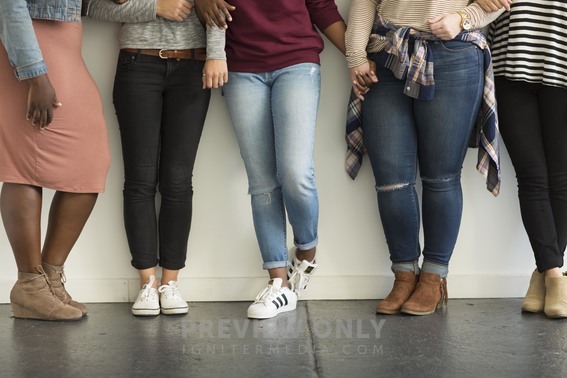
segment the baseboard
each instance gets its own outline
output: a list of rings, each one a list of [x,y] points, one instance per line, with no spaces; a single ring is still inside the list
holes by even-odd
[[[381,276],[344,276],[340,277],[316,276],[312,280],[302,299],[313,300],[328,300],[373,299],[385,297],[391,288],[393,280],[391,274]],[[266,277],[239,277],[221,278],[182,278],[179,282],[180,289],[187,301],[251,301],[266,283]],[[521,297],[525,294],[529,280],[529,276],[516,275],[512,276],[496,275],[450,275],[448,281],[449,298],[498,298]],[[139,282],[135,279],[74,279],[68,281],[66,285],[69,292],[78,300],[88,303],[115,302],[125,302],[134,300],[139,290]],[[9,303],[9,293],[14,282],[3,279],[0,283],[0,303]]]

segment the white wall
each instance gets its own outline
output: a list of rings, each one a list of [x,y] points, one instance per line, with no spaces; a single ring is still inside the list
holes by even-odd
[[[322,56],[322,92],[315,151],[316,171],[320,197],[320,245],[318,259],[320,267],[306,294],[305,299],[348,299],[384,297],[390,290],[392,282],[389,259],[378,215],[373,178],[367,159],[356,181],[352,181],[343,169],[345,152],[344,125],[349,87],[344,58],[326,41],[327,47]],[[224,101],[217,89],[213,95],[194,174],[194,210],[187,265],[180,275],[182,289],[188,300],[251,300],[265,284],[267,275],[261,268],[261,260],[253,230],[245,173]],[[450,297],[523,297],[534,264],[531,250],[519,217],[514,172],[503,145],[501,150],[503,182],[501,193],[496,199],[485,189],[484,179],[475,169],[477,150],[469,150],[463,169],[464,212],[460,235],[451,264],[448,284]],[[67,287],[74,297],[85,302],[104,302],[127,301],[136,295],[138,288],[137,273],[130,265],[130,258],[122,223],[122,167],[118,128],[111,99],[115,63],[118,49],[116,39],[118,25],[84,20],[84,58],[99,87],[103,98],[113,158],[107,181],[107,192],[100,196],[97,206],[66,265]],[[3,253],[0,268],[0,302],[8,303],[10,290],[16,278],[17,271],[5,233],[0,231],[0,249]],[[349,0],[338,0],[337,4],[346,19]],[[46,190],[44,216],[45,221],[52,192]]]

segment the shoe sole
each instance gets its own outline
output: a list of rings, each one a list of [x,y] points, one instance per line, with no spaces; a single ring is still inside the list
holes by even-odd
[[[136,316],[155,316],[160,314],[160,310],[159,308],[157,309],[132,309],[132,314]]]
[[[400,310],[378,310],[377,308],[376,313],[377,314],[395,315],[396,315],[400,313]]]
[[[433,310],[429,311],[421,312],[410,310],[405,310],[403,309],[399,311],[402,313],[418,316],[427,315],[431,314],[435,312],[437,308],[436,308]]]
[[[256,319],[260,320],[265,319],[270,319],[275,317],[279,314],[282,313],[296,310],[296,306],[292,307],[294,308],[283,308],[280,310],[276,310],[275,314],[271,315],[256,315],[256,317],[253,313],[252,316],[248,311],[247,313],[247,317],[251,319]]]
[[[187,314],[188,312],[188,308],[175,308],[167,309],[161,308],[161,313],[165,315],[176,315]]]

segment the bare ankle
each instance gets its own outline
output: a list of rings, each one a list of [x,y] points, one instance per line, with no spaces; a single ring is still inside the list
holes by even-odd
[[[559,277],[563,276],[563,274],[560,269],[560,268],[555,267],[557,268],[552,268],[545,271],[545,277]]]
[[[307,250],[301,250],[298,248],[296,248],[296,253],[295,251],[296,258],[300,261],[305,260],[309,262],[314,262],[316,253],[316,246],[312,248]]]

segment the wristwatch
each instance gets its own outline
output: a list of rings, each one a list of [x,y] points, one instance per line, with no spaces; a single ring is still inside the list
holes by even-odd
[[[461,11],[457,11],[457,12],[461,18],[460,26],[462,30],[467,31],[472,29],[472,21],[470,20],[469,15],[465,12]]]

